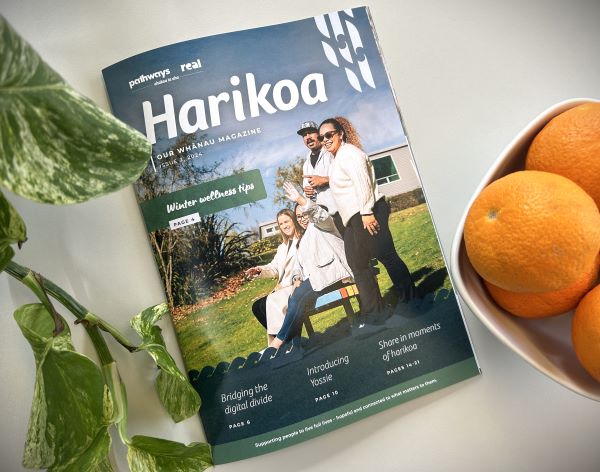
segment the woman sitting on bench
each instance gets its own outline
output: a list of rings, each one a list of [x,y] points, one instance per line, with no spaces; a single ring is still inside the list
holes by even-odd
[[[343,241],[340,236],[332,219],[327,210],[301,195],[292,183],[286,182],[284,188],[287,198],[296,202],[296,216],[301,224],[303,218],[308,218],[308,224],[297,248],[295,267],[292,272],[292,278],[295,288],[288,301],[287,312],[284,319],[283,324],[276,337],[271,341],[270,346],[278,349],[283,344],[296,336],[300,336],[305,313],[308,307],[313,307],[316,300],[319,296],[328,291],[330,286],[339,282],[350,279],[352,275],[346,259]]]
[[[269,294],[260,298],[253,303],[252,310],[255,317],[267,331],[268,343],[272,341],[281,328],[287,309],[288,298],[294,289],[292,282],[292,271],[295,266],[295,261],[298,245],[302,237],[304,229],[298,222],[294,213],[289,208],[279,211],[276,218],[282,238],[282,243],[278,246],[276,254],[273,260],[267,264],[250,268],[246,272],[246,277],[271,277],[277,279],[277,285]]]

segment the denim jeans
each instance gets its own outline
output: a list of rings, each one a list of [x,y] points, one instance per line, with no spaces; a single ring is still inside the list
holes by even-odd
[[[287,311],[281,328],[276,337],[282,341],[288,341],[295,337],[300,336],[305,313],[309,309],[314,308],[314,304],[316,300],[323,292],[314,291],[309,279],[306,279],[297,287],[289,298]]]

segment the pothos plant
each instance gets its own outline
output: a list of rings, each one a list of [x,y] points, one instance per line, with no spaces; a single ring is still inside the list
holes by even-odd
[[[144,436],[129,436],[127,432],[127,400],[125,388],[105,337],[110,336],[131,353],[146,352],[158,366],[156,385],[159,398],[175,422],[196,414],[200,406],[200,398],[168,352],[157,321],[168,311],[166,305],[155,306],[142,311],[132,319],[131,326],[141,340],[136,343],[76,301],[73,297],[46,278],[14,261],[14,245],[21,247],[27,239],[26,227],[21,216],[0,192],[0,269],[31,289],[38,302],[19,307],[13,315],[34,354],[36,374],[32,405],[22,464],[28,468],[43,468],[53,471],[113,471],[108,455],[111,443],[110,428],[116,428],[119,438],[127,445],[127,460],[132,471],[202,471],[212,464],[209,445],[199,443],[187,445],[163,439]],[[134,181],[146,166],[152,149],[144,136],[120,122],[71,88],[0,16],[0,183],[15,193],[38,202],[54,204],[73,204],[115,191]],[[74,350],[68,324],[59,312],[57,302],[74,317],[76,327],[85,329],[96,351],[99,364]]]

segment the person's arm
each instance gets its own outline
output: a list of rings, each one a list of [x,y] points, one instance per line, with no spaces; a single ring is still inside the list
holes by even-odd
[[[335,226],[333,219],[325,209],[315,203],[311,200],[306,198],[300,194],[293,184],[289,182],[284,182],[283,186],[287,198],[293,201],[299,205],[303,213],[307,215],[309,219],[309,221],[316,225],[321,230],[330,232],[334,230]]]
[[[379,230],[379,224],[373,214],[373,209],[375,202],[374,189],[367,156],[357,149],[350,149],[346,156],[344,156],[344,167],[352,182],[356,190],[358,198],[363,226],[371,235],[377,234]]]
[[[296,288],[297,288],[304,278],[303,275],[302,267],[300,261],[298,257],[295,258],[294,266],[292,270],[291,277],[292,284]]]
[[[308,216],[310,222],[311,222],[321,230],[328,232],[335,232],[335,224],[330,214],[322,207],[310,200],[307,200],[305,204],[301,206],[302,212]]]
[[[303,196],[298,190],[295,185],[288,181],[283,182],[283,189],[285,193],[285,197],[301,206],[305,205],[305,204],[308,199]]]
[[[302,184],[304,193],[306,197],[311,198],[315,195],[316,191],[309,182],[308,175],[305,175],[310,173],[309,165],[309,161],[310,157],[309,156],[305,162],[304,161],[303,168],[303,182]]]
[[[279,268],[281,264],[281,260],[285,255],[285,244],[280,244],[277,249],[277,251],[272,261],[267,264],[261,266],[257,266],[261,269],[261,271],[258,276],[262,278],[270,278],[279,276]]]
[[[373,183],[370,174],[366,155],[356,148],[351,148],[341,159],[344,170],[351,180],[357,194],[360,207],[360,215],[368,215],[373,213],[373,208],[375,203]]]

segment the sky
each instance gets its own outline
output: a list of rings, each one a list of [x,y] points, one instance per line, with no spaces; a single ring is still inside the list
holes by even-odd
[[[291,163],[308,152],[297,132],[301,122],[311,120],[319,123],[328,117],[341,115],[349,119],[358,131],[366,152],[371,153],[405,144],[406,140],[398,112],[367,12],[363,8],[284,24],[186,41],[143,53],[106,68],[103,72],[112,108],[115,115],[141,132],[146,133],[142,102],[150,102],[154,116],[165,113],[164,95],[172,95],[176,116],[184,103],[201,99],[208,110],[208,97],[228,92],[230,101],[219,106],[221,123],[198,133],[216,143],[200,149],[203,155],[193,158],[196,165],[217,165],[220,176],[230,175],[235,169],[260,169],[268,197],[257,205],[229,210],[226,215],[238,224],[239,229],[253,229],[259,223],[272,220],[279,209],[273,203],[275,171],[277,167]],[[283,91],[282,98],[285,103],[290,101],[289,89],[299,88],[303,78],[310,74],[321,74],[325,100],[308,104],[300,97],[296,106],[290,110],[278,109],[270,114],[259,108],[260,116],[250,117],[245,74],[253,74],[258,90],[265,84],[272,84],[264,98],[273,105],[273,90],[278,82]],[[177,141],[167,136],[167,126],[163,123],[154,126],[158,142],[153,146],[153,156],[164,152]],[[259,127],[262,133],[219,143],[218,137]],[[234,117],[233,90],[239,91],[245,119],[240,121]],[[169,69],[169,73],[152,80],[131,84],[136,78]],[[232,76],[239,76],[240,84],[235,86],[229,81]],[[181,64],[191,63],[190,70],[181,71]],[[353,87],[348,76],[356,75]],[[309,95],[315,95],[313,82]],[[368,62],[367,72],[362,72]]]

